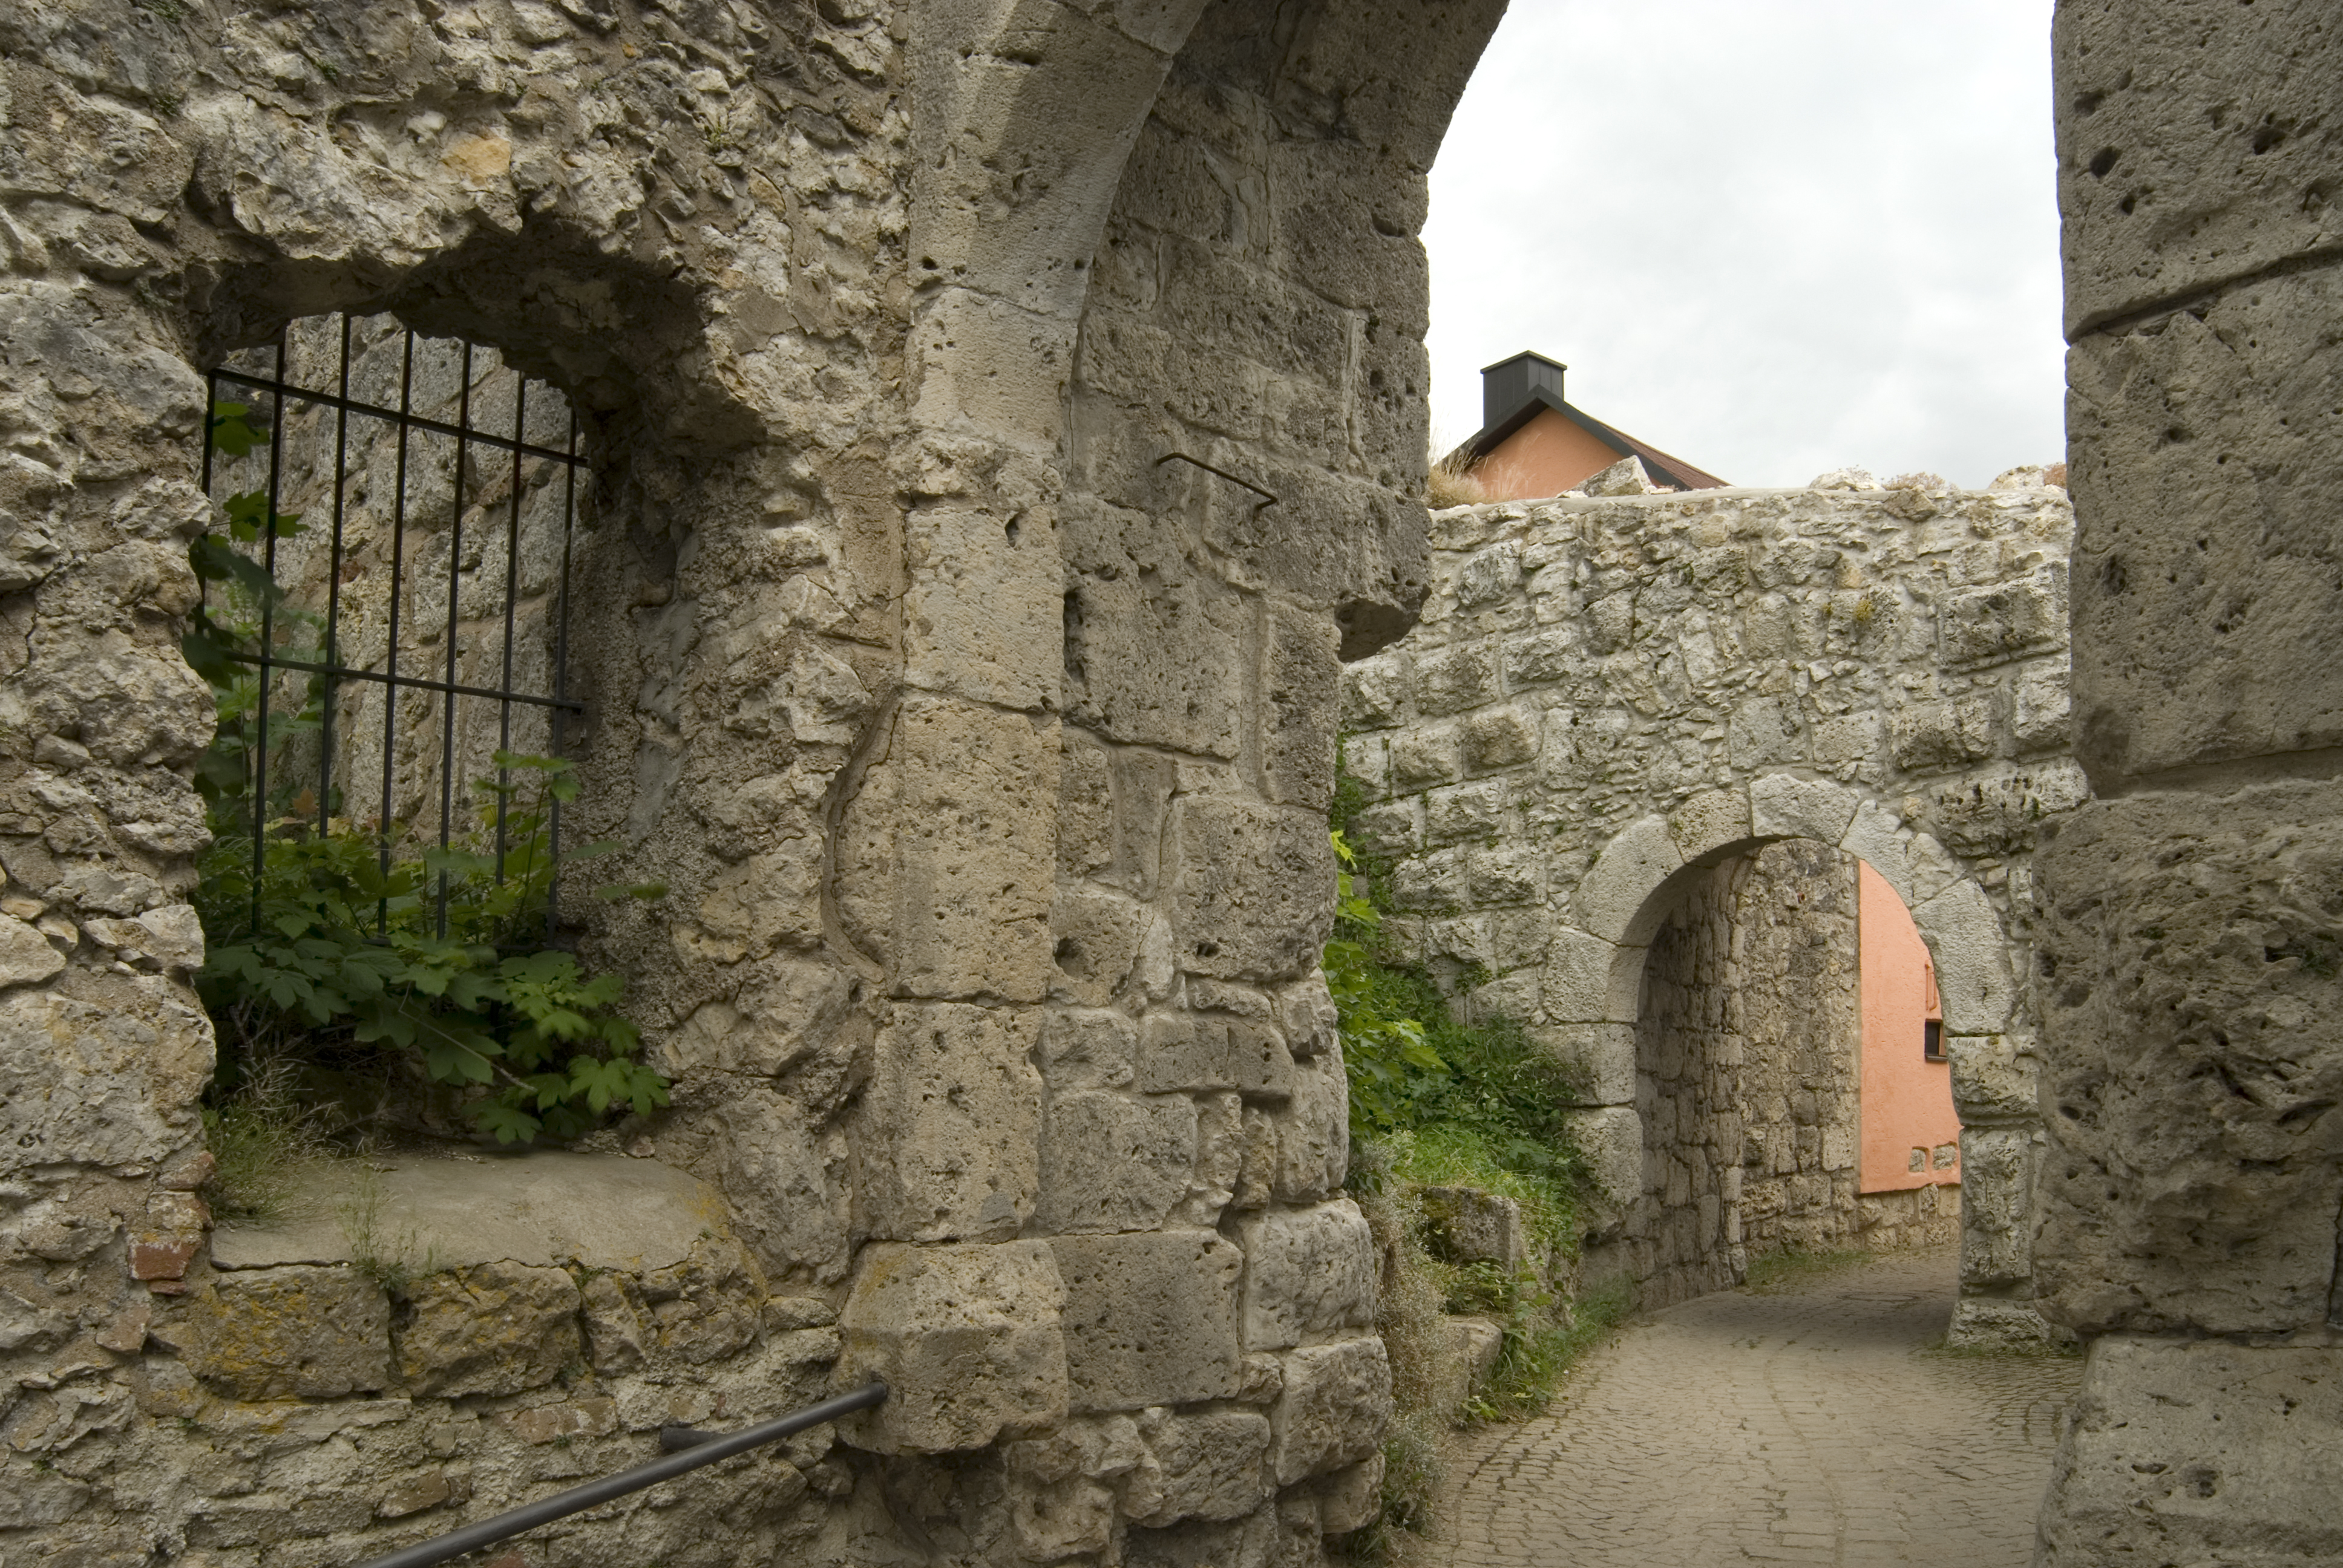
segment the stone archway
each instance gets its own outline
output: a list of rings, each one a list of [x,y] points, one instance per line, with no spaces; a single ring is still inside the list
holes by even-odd
[[[1594,1103],[1576,1114],[1582,1146],[1610,1200],[1594,1227],[1609,1244],[1604,1268],[1629,1274],[1654,1305],[1692,1292],[1689,1279],[1733,1283],[1742,1270],[1739,1171],[1730,1171],[1712,1196],[1725,1211],[1709,1230],[1707,1255],[1661,1261],[1647,1238],[1662,1183],[1646,1174],[1659,1136],[1637,1101],[1653,1091],[1646,968],[1657,935],[1703,875],[1771,845],[1801,840],[1832,848],[1874,867],[1905,901],[1936,963],[1959,1102],[1966,1108],[1963,1150],[1964,1278],[1970,1289],[1959,1328],[1964,1336],[2036,1332],[2003,1305],[2009,1247],[2024,1245],[2030,1206],[2034,1130],[2015,1106],[1995,1112],[1980,1104],[1979,1070],[2031,1057],[2031,1037],[2021,1032],[2016,977],[2024,952],[1973,873],[1876,800],[1837,783],[1778,772],[1687,800],[1674,814],[1641,819],[1614,838],[1574,890],[1565,920],[1554,927],[1542,980],[1542,1031],[1550,1046],[1584,1069]],[[1826,1152],[1827,1171],[1852,1166],[1853,1147]]]
[[[2070,518],[2062,491],[2040,488],[1977,492],[1903,487],[1799,491],[1722,490],[1465,508],[1434,517],[1434,583],[1420,627],[1396,646],[1346,670],[1347,767],[1377,799],[1355,821],[1363,841],[1393,859],[1394,927],[1433,968],[1479,979],[1471,1004],[1520,1018],[1592,1080],[1584,1141],[1617,1198],[1642,1192],[1645,1141],[1634,1107],[1636,1001],[1652,935],[1688,881],[1768,843],[1810,839],[1869,862],[1904,899],[1936,958],[1963,1135],[1963,1297],[1962,1336],[2037,1335],[2026,1253],[2037,1121],[2033,1100],[2034,1027],[2026,942],[2036,826],[2085,794],[2066,739],[2063,571]]]

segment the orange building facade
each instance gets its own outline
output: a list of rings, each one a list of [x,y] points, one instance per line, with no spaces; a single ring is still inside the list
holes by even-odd
[[[1941,1040],[1941,1010],[1932,960],[1908,910],[1891,885],[1866,862],[1859,865],[1858,928],[1862,1030],[1859,1090],[1861,1137],[1859,1191],[1880,1192],[1959,1182],[1959,1125]]]
[[[1485,498],[1494,500],[1538,498],[1570,491],[1593,476],[1629,457],[1639,458],[1653,482],[1683,490],[1721,487],[1725,481],[1589,416],[1563,397],[1566,365],[1526,351],[1483,368],[1483,427],[1443,462],[1470,475]]]

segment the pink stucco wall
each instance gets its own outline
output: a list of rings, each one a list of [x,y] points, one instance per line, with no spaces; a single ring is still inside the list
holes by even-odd
[[[1947,1063],[1924,1060],[1924,1022],[1942,1017],[1929,954],[1910,914],[1892,886],[1866,862],[1859,866],[1859,952],[1863,1029],[1859,1095],[1862,1139],[1860,1191],[1885,1191],[1959,1181],[1959,1122],[1953,1103]]]
[[[1618,453],[1553,408],[1547,407],[1499,445],[1473,472],[1485,497],[1492,500],[1542,498],[1557,495],[1621,459]]]

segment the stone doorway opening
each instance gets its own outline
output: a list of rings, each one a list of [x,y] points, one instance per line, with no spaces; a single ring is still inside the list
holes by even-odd
[[[1590,1272],[1626,1277],[1646,1308],[1741,1283],[1752,1261],[1775,1251],[1824,1252],[1950,1243],[1959,1235],[1959,1121],[1942,1046],[1942,1009],[1928,947],[1888,879],[1856,856],[1811,839],[1787,839],[1719,859],[1654,897],[1658,907],[1635,993],[1634,1107],[1643,1141],[1639,1189],[1622,1194],[1587,1239]]]

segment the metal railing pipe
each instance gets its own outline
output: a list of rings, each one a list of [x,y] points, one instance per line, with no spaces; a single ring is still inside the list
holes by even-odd
[[[684,1450],[580,1485],[438,1537],[371,1559],[359,1568],[427,1568],[537,1527],[857,1411],[874,1407],[889,1397],[887,1384],[875,1382],[854,1392],[734,1432],[707,1435]]]

